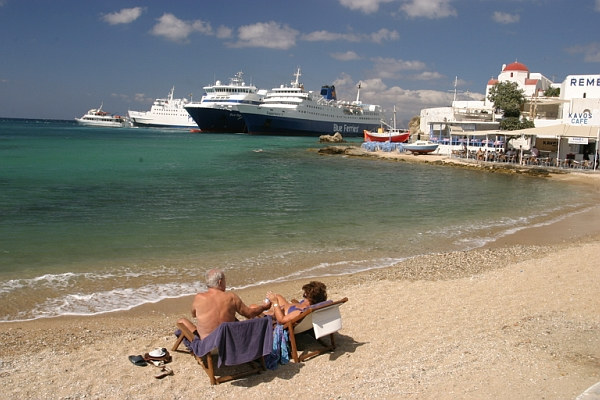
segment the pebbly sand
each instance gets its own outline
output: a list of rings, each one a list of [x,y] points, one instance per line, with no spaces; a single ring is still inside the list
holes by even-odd
[[[26,322],[0,324],[0,381],[9,399],[157,399],[212,398],[264,399],[273,395],[335,399],[573,399],[600,380],[600,271],[600,206],[544,227],[523,230],[482,249],[417,257],[390,268],[339,277],[324,278],[331,299],[346,297],[350,300],[341,307],[344,327],[336,337],[337,350],[298,364],[291,363],[261,374],[211,387],[205,373],[190,355],[173,351],[173,375],[160,380],[155,379],[156,367],[136,367],[128,361],[128,355],[142,354],[158,347],[171,347],[174,341],[173,331],[176,320],[189,314],[191,298],[173,299],[123,312],[90,317],[66,317]],[[277,291],[288,297],[300,297],[302,281],[278,284],[238,291],[247,304],[261,301],[267,289]],[[551,178],[585,184],[600,195],[600,174],[559,174]],[[431,162],[421,156],[419,162]]]

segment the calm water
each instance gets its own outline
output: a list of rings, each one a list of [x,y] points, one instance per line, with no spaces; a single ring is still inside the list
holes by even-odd
[[[474,248],[529,225],[543,224],[590,206],[594,198],[553,182],[522,176],[484,173],[440,166],[416,165],[321,155],[309,150],[320,147],[315,138],[299,138],[196,134],[178,130],[89,128],[62,121],[0,120],[0,322],[70,314],[95,314],[194,293],[203,288],[203,272],[212,267],[226,268],[230,286],[239,288],[264,282],[344,273],[384,267],[417,254]]]

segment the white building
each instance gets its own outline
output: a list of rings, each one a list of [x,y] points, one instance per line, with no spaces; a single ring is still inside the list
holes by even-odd
[[[515,61],[515,62],[508,65],[504,64],[502,70],[497,79],[490,79],[487,84],[485,102],[490,103],[487,98],[492,87],[499,82],[516,82],[520,90],[522,89],[526,98],[543,96],[545,91],[553,86],[554,83],[540,73],[530,73],[529,69],[523,64]]]
[[[515,82],[523,91],[526,98],[535,99],[535,111],[540,115],[544,115],[554,119],[558,117],[552,110],[546,110],[546,103],[542,100],[544,92],[555,85],[547,78],[540,73],[531,73],[525,65],[516,61],[508,65],[504,64],[498,77],[490,79],[487,83],[485,97],[482,101],[460,101],[454,100],[451,107],[441,107],[421,110],[420,131],[434,136],[437,132],[453,129],[466,132],[484,130],[497,129],[499,125],[498,119],[501,118],[501,114],[496,114],[493,103],[487,99],[491,89],[497,82]],[[528,101],[525,106],[524,116],[528,116],[527,109],[531,108]]]
[[[574,125],[600,125],[600,75],[568,75],[561,85],[561,97],[564,101],[561,108],[561,114],[563,123]]]
[[[539,73],[531,73],[523,63],[516,62],[503,66],[497,79],[493,78],[486,83],[486,99],[479,102],[466,102],[454,101],[451,107],[442,107],[421,110],[421,132],[429,134],[430,138],[448,138],[451,134],[455,139],[460,136],[495,135],[496,137],[522,135],[521,139],[512,139],[511,144],[527,150],[534,145],[556,160],[569,159],[579,160],[597,152],[600,133],[600,75],[568,75],[561,84],[556,84]],[[518,131],[513,131],[509,134],[504,131],[497,131],[499,125],[498,120],[501,116],[494,113],[494,106],[487,98],[492,87],[499,82],[516,82],[519,88],[523,90],[526,100],[521,112],[523,117],[533,120],[535,128]],[[553,87],[560,88],[560,97],[544,97],[545,91]]]

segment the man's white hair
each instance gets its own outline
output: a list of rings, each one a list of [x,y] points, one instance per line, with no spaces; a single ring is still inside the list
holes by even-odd
[[[212,288],[218,287],[219,286],[219,282],[225,277],[224,273],[222,270],[214,269],[210,269],[206,274],[206,283],[207,287]]]

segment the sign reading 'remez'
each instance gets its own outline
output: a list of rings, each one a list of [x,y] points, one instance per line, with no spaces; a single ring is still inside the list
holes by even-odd
[[[600,88],[600,77],[579,77],[577,78],[570,78],[570,86],[578,86],[582,87],[589,86],[599,86]]]

